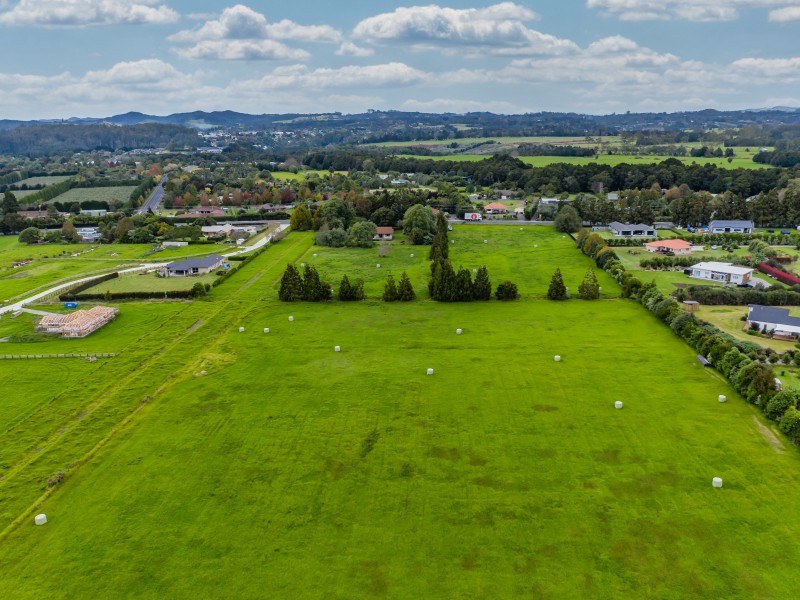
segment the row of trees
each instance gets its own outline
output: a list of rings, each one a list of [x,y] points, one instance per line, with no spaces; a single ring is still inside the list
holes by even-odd
[[[302,277],[296,267],[292,264],[288,264],[281,279],[279,297],[280,301],[294,301],[301,300],[311,302],[318,302],[332,300],[332,290],[330,284],[321,280],[315,267],[306,264]]]
[[[758,345],[740,341],[725,333],[710,324],[697,320],[693,314],[683,311],[676,300],[665,296],[653,282],[644,285],[640,283],[632,284],[633,277],[627,273],[612,250],[591,234],[584,231],[577,238],[578,247],[593,259],[623,286],[623,293],[633,297],[663,322],[700,354],[706,357],[715,368],[728,379],[735,389],[751,403],[759,407],[768,418],[779,422],[780,429],[795,442],[800,442],[800,412],[795,409],[800,397],[795,391],[779,392],[775,389],[775,379],[771,367],[759,363]]]
[[[406,302],[415,300],[416,296],[409,278],[404,270],[398,283],[396,283],[391,272],[387,277],[382,298],[386,302],[393,302],[397,301]]]
[[[585,300],[595,300],[600,298],[600,287],[594,270],[590,268],[579,286],[578,297]],[[551,279],[547,294],[547,299],[559,301],[569,299],[568,291],[564,283],[560,269],[557,268]]]

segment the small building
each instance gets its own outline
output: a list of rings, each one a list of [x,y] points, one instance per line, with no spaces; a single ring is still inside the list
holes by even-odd
[[[712,262],[702,262],[694,265],[689,269],[689,276],[696,279],[700,279],[724,283],[728,283],[740,285],[750,283],[754,270],[750,268],[734,266],[732,263]]]
[[[656,231],[654,227],[643,224],[624,224],[617,222],[611,222],[609,225],[609,229],[615,237],[656,237]]]
[[[164,269],[163,274],[168,277],[182,277],[203,275],[210,273],[220,266],[225,258],[221,256],[213,254],[208,256],[199,258],[192,258],[167,264]]]
[[[741,233],[748,234],[753,233],[755,227],[753,221],[737,220],[712,220],[709,225],[708,232],[713,234],[722,233]]]
[[[35,331],[42,333],[55,334],[63,338],[83,338],[112,321],[119,313],[119,309],[100,306],[96,306],[88,310],[80,310],[64,315],[44,315],[35,327]]]
[[[372,240],[385,241],[389,241],[393,239],[393,235],[394,229],[391,227],[377,227],[374,235]]]
[[[677,255],[688,254],[692,252],[692,245],[684,240],[676,239],[669,240],[659,240],[645,243],[644,245],[648,252],[663,253],[667,253],[671,252]]]
[[[80,236],[81,242],[88,243],[93,243],[98,242],[102,239],[102,235],[100,232],[98,227],[84,227],[76,229],[77,233]]]
[[[773,331],[775,336],[779,336],[791,339],[796,339],[800,334],[800,317],[793,317],[789,316],[790,309],[769,306],[755,305],[748,305],[747,326],[753,329],[757,328],[760,331]]]
[[[699,308],[699,301],[687,300],[683,302],[684,307],[687,312],[696,312]]]
[[[488,214],[508,214],[508,207],[502,203],[496,202],[492,202],[484,207],[485,212]]]

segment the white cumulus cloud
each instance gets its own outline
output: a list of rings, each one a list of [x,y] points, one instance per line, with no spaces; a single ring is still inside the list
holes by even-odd
[[[408,45],[415,49],[480,47],[491,53],[506,53],[555,54],[574,51],[577,47],[573,42],[530,29],[526,23],[536,19],[538,15],[526,7],[512,2],[503,2],[489,7],[476,9],[454,9],[436,5],[405,7],[364,19],[355,26],[353,33],[354,38],[370,43]]]
[[[769,16],[769,20],[773,22],[788,22],[800,20],[800,6],[791,6],[770,11]]]
[[[177,12],[156,0],[20,0],[8,10],[0,12],[0,24],[20,26],[69,27],[101,26],[135,24],[164,24],[176,22],[179,16]]]
[[[324,43],[339,44],[343,41],[342,33],[329,25],[302,25],[288,19],[284,19],[273,23],[268,20],[266,16],[244,5],[239,4],[224,9],[219,16],[208,20],[194,29],[181,31],[169,37],[171,41],[178,43],[187,43],[192,45],[176,50],[180,55],[189,58],[225,60],[264,60],[301,59],[309,57],[305,50],[289,47],[282,42]]]
[[[770,20],[781,20],[772,16],[775,12],[779,13],[786,7],[800,6],[799,0],[587,0],[587,7],[601,10],[607,15],[630,21],[639,21],[665,19],[680,19],[694,22],[729,21],[737,19],[741,9],[771,9]]]

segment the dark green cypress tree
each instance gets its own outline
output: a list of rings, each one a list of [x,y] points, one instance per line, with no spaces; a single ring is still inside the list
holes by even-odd
[[[458,271],[455,278],[455,301],[464,302],[474,300],[474,295],[473,284],[470,271],[461,266]]]
[[[292,264],[288,264],[286,269],[282,277],[279,292],[279,299],[282,301],[292,301],[299,300],[302,295],[302,281],[296,267]]]
[[[405,302],[409,301],[413,301],[416,297],[413,287],[406,272],[404,271],[401,276],[398,286],[398,299]]]
[[[449,258],[449,245],[447,223],[443,213],[441,211],[437,217],[437,231],[433,239],[429,258],[434,261],[443,259],[445,260]]]
[[[350,283],[347,275],[345,274],[341,280],[337,296],[339,301],[348,301],[352,300],[352,287]]]
[[[478,269],[473,286],[473,298],[476,300],[490,300],[491,298],[492,288],[487,269],[484,265]]]
[[[568,299],[567,291],[559,268],[557,268],[552,277],[549,287],[547,297],[551,300],[564,300]]]
[[[384,290],[383,299],[386,302],[395,302],[398,298],[398,292],[396,284],[393,277],[391,273],[387,277],[387,278]]]

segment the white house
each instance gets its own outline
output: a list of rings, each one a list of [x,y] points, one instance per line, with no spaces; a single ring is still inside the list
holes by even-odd
[[[735,266],[731,263],[711,262],[701,262],[690,267],[690,272],[689,276],[696,279],[701,279],[723,283],[742,284],[750,283],[753,269]]]
[[[393,235],[394,229],[391,227],[377,227],[374,235],[372,240],[393,240]]]
[[[773,331],[775,335],[797,338],[800,334],[800,318],[789,316],[790,309],[758,305],[748,305],[747,325],[750,329],[756,327],[760,330]]]
[[[743,233],[748,234],[753,233],[755,227],[753,221],[737,220],[712,220],[709,225],[709,233]]]

